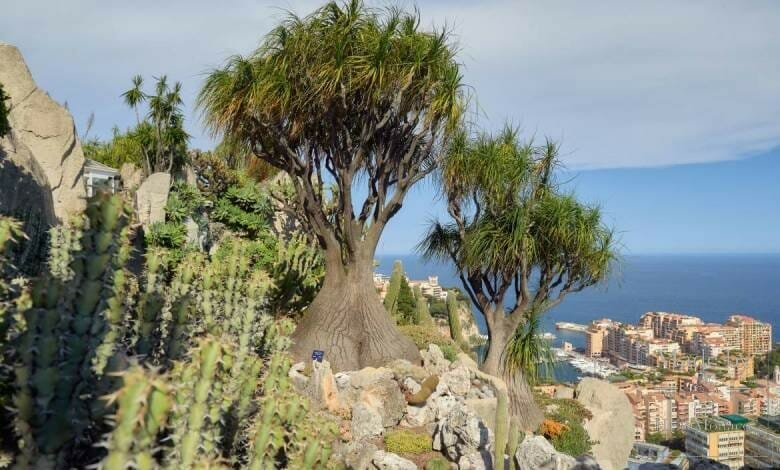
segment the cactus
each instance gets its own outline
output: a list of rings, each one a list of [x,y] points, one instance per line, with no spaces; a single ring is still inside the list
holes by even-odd
[[[172,373],[177,386],[175,410],[173,416],[174,432],[172,439],[174,445],[167,459],[168,463],[172,468],[191,469],[201,458],[214,459],[219,457],[220,421],[222,398],[221,391],[222,377],[230,367],[232,359],[229,347],[215,337],[207,336],[199,340],[198,344],[192,351],[188,362],[177,364]]]
[[[253,431],[254,435],[250,444],[250,457],[247,467],[253,470],[259,470],[281,466],[292,468],[327,468],[332,450],[330,442],[338,434],[334,423],[320,420],[309,411],[307,400],[292,391],[288,376],[291,361],[284,352],[280,351],[272,356],[263,386],[263,396],[260,401],[261,409],[257,416]]]
[[[145,281],[142,294],[139,301],[135,323],[133,342],[136,354],[147,357],[160,347],[160,330],[162,310],[165,304],[165,280],[167,269],[166,262],[168,258],[167,250],[160,248],[153,248],[148,251],[145,258],[146,262]]]
[[[122,292],[126,278],[121,269],[129,253],[127,242],[127,212],[119,197],[102,195],[88,202],[86,222],[76,251],[70,253],[72,272],[62,279],[50,274],[37,281],[33,287],[32,306],[23,312],[24,325],[16,344],[19,358],[15,370],[15,389],[16,427],[21,440],[21,466],[32,465],[44,468],[66,465],[68,449],[81,442],[90,423],[90,415],[98,398],[95,394],[101,390],[98,384],[121,336]]]
[[[428,302],[427,298],[422,293],[420,286],[414,286],[414,295],[416,300],[415,323],[416,324],[428,326],[432,326],[434,323],[429,311]]]
[[[295,235],[288,241],[278,243],[276,260],[271,267],[270,274],[274,284],[269,296],[272,312],[279,312],[290,315],[298,315],[309,305],[320,288],[324,275],[324,264],[318,249],[301,233]]]
[[[436,389],[440,379],[435,375],[431,375],[422,382],[420,390],[414,394],[407,396],[407,403],[414,406],[422,406]]]
[[[459,345],[467,344],[462,335],[462,328],[460,320],[459,310],[460,310],[456,291],[452,290],[447,293],[446,304],[450,334],[451,338]]]
[[[153,370],[146,370],[136,365],[122,373],[123,387],[108,398],[112,401],[117,401],[118,407],[114,420],[114,427],[107,440],[108,455],[102,461],[101,468],[108,470],[123,470],[130,467],[140,470],[151,470],[159,466],[154,456],[158,434],[165,424],[173,404],[171,397],[171,386]]]
[[[403,276],[403,266],[401,260],[396,260],[394,263],[393,268],[383,303],[386,309],[392,316],[396,316],[398,294],[400,293],[401,279]]]
[[[202,256],[198,253],[189,253],[179,265],[171,282],[168,296],[170,303],[166,307],[168,317],[163,327],[167,343],[165,348],[167,360],[177,360],[181,358],[186,350],[192,330],[191,325],[192,321],[189,317],[190,310],[195,296],[194,291],[196,273],[202,269],[203,263]]]

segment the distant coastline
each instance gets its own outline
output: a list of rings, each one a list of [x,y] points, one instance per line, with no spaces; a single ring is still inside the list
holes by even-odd
[[[744,313],[774,324],[774,342],[780,341],[780,325],[775,324],[780,316],[780,297],[775,294],[780,283],[780,254],[648,254],[644,255],[625,255],[619,271],[608,284],[569,296],[562,304],[549,312],[545,318],[545,331],[555,331],[555,322],[566,322],[586,324],[597,318],[606,317],[628,323],[636,323],[642,314],[648,311],[660,310],[696,315],[708,322],[722,322],[732,313]],[[460,281],[447,263],[426,262],[414,254],[377,256],[378,263],[377,272],[389,273],[394,260],[401,259],[407,272],[412,278],[438,274],[440,285],[461,287]],[[558,330],[556,344],[568,341],[576,347],[584,347],[583,334]],[[482,320],[477,314],[477,322],[484,328]]]

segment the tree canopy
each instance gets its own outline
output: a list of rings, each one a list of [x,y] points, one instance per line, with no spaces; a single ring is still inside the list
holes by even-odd
[[[260,48],[247,57],[235,56],[208,77],[198,100],[209,128],[247,146],[256,156],[291,174],[298,198],[290,210],[307,222],[324,248],[342,249],[347,260],[363,239],[374,247],[386,222],[399,208],[408,189],[436,168],[436,157],[448,133],[459,122],[465,103],[460,71],[447,31],[421,31],[419,15],[398,9],[374,10],[355,0],[341,6],[333,1],[306,17],[290,16],[267,36]],[[353,197],[353,186],[363,184],[367,195],[362,204]],[[334,197],[333,214],[326,213],[326,197]],[[326,186],[330,180],[339,189],[330,192]]]
[[[452,261],[459,272],[464,288],[480,312],[486,317],[492,349],[497,348],[499,355],[509,338],[523,321],[560,303],[566,295],[594,285],[607,277],[616,254],[614,232],[603,223],[599,208],[579,202],[574,195],[563,191],[556,181],[555,170],[558,163],[558,144],[548,140],[543,145],[521,140],[515,128],[507,127],[496,135],[481,133],[472,136],[464,129],[454,138],[440,175],[451,221],[433,223],[419,248],[425,257]]]

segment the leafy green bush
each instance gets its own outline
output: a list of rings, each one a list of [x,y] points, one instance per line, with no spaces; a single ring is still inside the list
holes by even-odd
[[[249,237],[254,238],[271,225],[272,209],[268,197],[261,189],[257,183],[247,178],[243,178],[243,181],[228,187],[226,191],[216,202],[212,215],[215,220],[224,224],[232,230]]]
[[[176,182],[171,189],[166,205],[165,211],[167,221],[177,223],[183,223],[187,217],[194,217],[196,213],[203,205],[205,199],[196,187],[187,184],[183,182]]]
[[[426,462],[424,469],[427,470],[448,470],[451,468],[449,462],[444,458],[440,456],[435,456]]]
[[[179,249],[183,248],[187,240],[187,230],[184,224],[167,222],[157,222],[150,225],[145,232],[146,245],[171,249]]]
[[[545,410],[545,418],[565,425],[565,430],[557,436],[552,437],[550,441],[557,450],[575,457],[588,453],[595,443],[591,440],[583,426],[584,421],[592,419],[592,413],[577,400],[571,399],[552,398],[541,394],[535,394],[535,400],[539,406]]]
[[[419,454],[427,452],[432,449],[432,439],[430,435],[426,433],[419,433],[403,429],[395,429],[387,432],[384,437],[385,449],[389,452],[400,454]]]
[[[148,132],[139,126],[122,132],[117,127],[113,127],[111,140],[106,141],[102,141],[98,139],[88,139],[81,143],[85,157],[114,168],[120,168],[123,164],[128,163],[139,166],[143,166],[143,140]]]
[[[427,325],[400,325],[400,330],[414,342],[419,349],[427,349],[429,344],[436,344],[441,350],[446,359],[453,361],[457,358],[457,354],[461,352],[457,344],[451,339],[441,334],[435,327]]]

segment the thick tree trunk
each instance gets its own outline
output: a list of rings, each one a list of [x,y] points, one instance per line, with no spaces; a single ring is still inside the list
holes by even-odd
[[[328,360],[334,371],[356,370],[368,366],[379,366],[396,359],[405,359],[417,364],[421,361],[418,349],[412,341],[401,333],[383,306],[375,289],[372,276],[373,256],[365,256],[348,266],[329,264],[322,288],[306,311],[292,336],[293,344],[291,351],[297,361],[310,361],[314,350],[324,351],[324,360]]]
[[[509,331],[510,322],[499,319],[488,322],[488,327],[490,340],[486,357],[480,368],[484,372],[504,379],[508,387],[510,408],[510,414],[517,425],[525,432],[535,432],[544,418],[543,412],[534,400],[533,392],[522,371],[516,371],[511,374],[506,373],[503,360],[503,352],[514,331]]]

